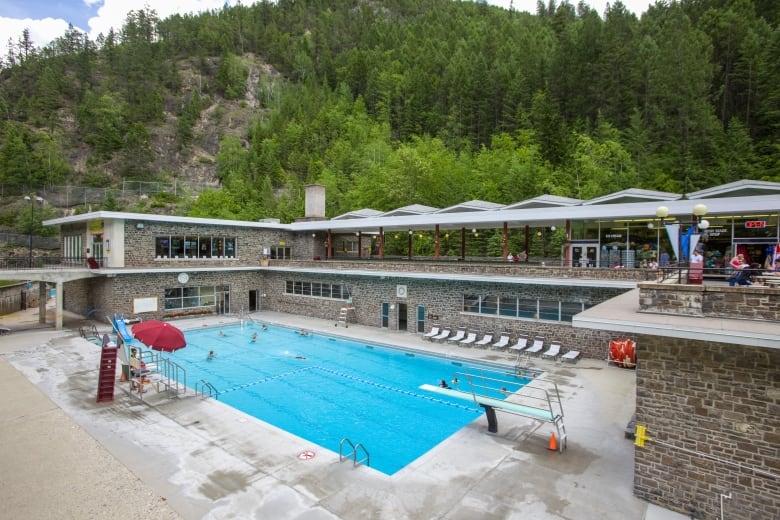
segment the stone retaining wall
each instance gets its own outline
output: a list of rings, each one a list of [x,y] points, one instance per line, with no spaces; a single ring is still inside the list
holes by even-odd
[[[643,448],[636,448],[634,490],[638,497],[696,518],[733,518],[761,520],[780,517],[780,357],[780,350],[642,335],[638,340],[637,392],[636,423],[647,427],[648,440]],[[730,494],[733,498],[723,501],[724,511],[720,512],[720,494]]]
[[[757,286],[741,287],[698,285],[687,285],[648,283],[639,283],[640,312],[719,318],[742,319],[764,321],[780,321],[780,288],[761,287]]]

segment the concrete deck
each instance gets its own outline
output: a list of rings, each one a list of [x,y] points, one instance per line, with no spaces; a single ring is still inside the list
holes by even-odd
[[[623,434],[634,408],[635,372],[607,366],[605,361],[584,360],[572,365],[532,359],[530,366],[544,370],[562,391],[569,448],[563,454],[547,450],[553,425],[499,412],[497,434],[489,434],[484,414],[392,477],[339,460],[338,455],[212,400],[196,397],[192,391],[175,399],[148,392],[143,403],[118,382],[114,402],[96,404],[99,347],[79,337],[78,322],[65,320],[71,331],[37,327],[37,309],[0,319],[13,332],[0,337],[0,474],[0,501],[8,518],[108,518],[201,519],[251,518],[264,519],[526,519],[681,520],[686,517],[647,504],[632,495],[634,445]],[[358,339],[462,357],[514,364],[514,354],[428,343],[415,334],[391,332],[357,325],[334,328],[332,321],[271,313],[256,313],[254,319]],[[233,317],[215,317],[176,322],[183,329],[236,322]],[[296,455],[304,450],[315,450],[315,458],[301,461]],[[100,324],[100,332],[109,332],[109,326]]]

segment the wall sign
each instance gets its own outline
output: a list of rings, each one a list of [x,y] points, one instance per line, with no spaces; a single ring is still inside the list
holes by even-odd
[[[151,297],[149,298],[135,298],[133,301],[133,313],[136,314],[146,312],[156,312],[158,308],[157,304],[158,302],[157,297]]]
[[[744,225],[746,229],[765,228],[766,226],[766,221],[746,221]]]

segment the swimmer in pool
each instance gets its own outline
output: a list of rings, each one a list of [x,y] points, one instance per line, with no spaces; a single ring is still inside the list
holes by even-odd
[[[212,350],[210,351],[209,352],[207,358],[209,360],[214,359],[216,356],[215,352]]]
[[[257,334],[256,332],[252,334],[251,339],[252,342],[256,342],[257,338]]]

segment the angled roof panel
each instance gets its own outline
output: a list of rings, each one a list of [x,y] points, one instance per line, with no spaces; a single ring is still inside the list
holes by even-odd
[[[674,193],[631,188],[585,201],[581,204],[589,205],[627,203],[646,202],[664,202],[682,199],[682,195]]]
[[[743,180],[713,187],[687,194],[688,199],[754,196],[780,194],[780,183],[767,181]]]
[[[583,202],[579,199],[546,194],[537,197],[505,206],[503,209],[507,210],[522,209],[553,207],[577,206]]]
[[[437,212],[439,208],[436,208],[419,204],[414,204],[391,210],[382,214],[383,217],[398,216],[421,215],[433,213]]]
[[[384,214],[382,211],[366,208],[358,210],[351,211],[338,216],[332,218],[331,220],[337,220],[354,219],[374,217]]]
[[[474,200],[462,203],[439,210],[435,213],[458,213],[474,211],[478,211],[499,210],[505,207],[504,205],[487,201],[477,200]]]

